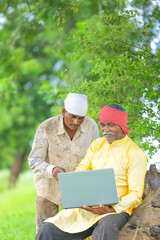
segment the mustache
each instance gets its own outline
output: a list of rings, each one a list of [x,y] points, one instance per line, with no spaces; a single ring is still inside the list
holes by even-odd
[[[103,135],[114,135],[114,133],[112,132],[103,132]]]
[[[78,127],[80,125],[72,124],[74,123],[70,124],[70,126],[74,126]]]

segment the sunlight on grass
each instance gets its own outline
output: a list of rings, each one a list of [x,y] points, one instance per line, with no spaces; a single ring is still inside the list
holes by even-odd
[[[0,227],[1,225],[0,232],[0,239],[8,240],[12,239],[13,240],[27,240],[35,238],[35,206],[36,194],[33,175],[32,171],[27,171],[21,174],[18,182],[16,187],[11,188],[7,188],[8,172],[3,170],[2,175],[0,170],[0,195],[1,193],[0,202]]]

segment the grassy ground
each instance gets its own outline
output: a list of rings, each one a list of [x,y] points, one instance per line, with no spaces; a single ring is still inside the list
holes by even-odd
[[[20,175],[18,183],[16,187],[8,189],[7,185],[7,181],[10,173],[6,170],[2,170],[0,173],[0,240],[31,240],[35,239],[35,204],[36,194],[33,175],[31,171],[28,171]]]

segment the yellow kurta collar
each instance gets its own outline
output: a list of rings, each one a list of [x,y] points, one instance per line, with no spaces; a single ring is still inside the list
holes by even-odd
[[[104,138],[107,144],[111,146],[111,147],[125,142],[127,140],[128,136],[126,135],[125,137],[119,140],[115,140],[114,142],[110,143],[109,144],[105,138],[104,136]]]

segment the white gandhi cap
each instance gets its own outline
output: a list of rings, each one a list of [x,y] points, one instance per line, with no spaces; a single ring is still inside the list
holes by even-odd
[[[69,93],[64,101],[64,106],[67,112],[80,116],[86,116],[88,108],[88,100],[87,96],[83,94],[73,93]]]

